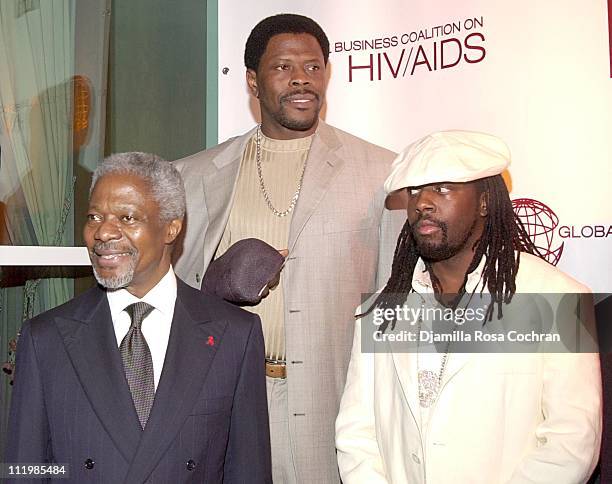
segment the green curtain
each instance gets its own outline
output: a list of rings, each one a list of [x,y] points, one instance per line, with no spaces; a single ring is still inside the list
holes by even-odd
[[[68,216],[71,210],[73,190],[72,107],[72,78],[74,71],[75,39],[75,0],[0,0],[0,96],[2,144],[0,175],[0,201],[6,205],[5,217],[10,243],[14,245],[73,245],[72,221]],[[9,341],[15,337],[24,319],[64,302],[72,297],[72,280],[57,278],[29,279],[23,287],[1,288],[0,303],[0,364],[7,359]],[[0,457],[5,439],[10,393],[9,379],[0,374]]]

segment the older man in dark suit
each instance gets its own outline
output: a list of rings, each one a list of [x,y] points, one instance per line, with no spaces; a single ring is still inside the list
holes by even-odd
[[[263,358],[263,337],[258,317],[187,286],[175,276],[170,262],[174,242],[181,229],[186,199],[180,175],[169,163],[154,156],[140,153],[129,153],[108,157],[95,171],[84,235],[99,285],[67,303],[38,316],[24,325],[18,345],[15,384],[10,419],[9,443],[6,461],[10,463],[65,463],[70,476],[64,482],[154,483],[203,482],[260,483],[271,482],[269,436]]]

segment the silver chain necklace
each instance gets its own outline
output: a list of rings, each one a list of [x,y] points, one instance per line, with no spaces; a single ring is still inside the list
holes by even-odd
[[[444,352],[442,356],[439,373],[428,370],[418,370],[418,389],[420,406],[424,408],[430,407],[437,399],[442,385],[442,381],[447,363],[452,339],[446,343]],[[418,367],[418,358],[420,343],[420,338],[422,323],[422,316],[419,316],[418,324],[417,353],[417,369]],[[468,307],[474,294],[475,288],[470,295],[465,307]],[[455,308],[461,301],[457,301]],[[463,298],[464,291],[461,296]]]
[[[297,186],[297,188],[290,202],[289,206],[286,210],[282,211],[277,210],[272,203],[264,182],[261,161],[261,124],[258,124],[256,132],[256,162],[260,188],[263,196],[269,209],[278,217],[284,217],[292,212],[299,198],[306,169],[307,159],[304,162]]]
[[[439,372],[437,373],[430,370],[418,370],[418,394],[420,406],[424,408],[430,407],[436,400],[440,390],[445,369],[449,354],[450,340],[446,346],[444,353],[443,353]],[[417,340],[417,367],[418,365],[418,359],[420,338],[422,323],[422,317],[420,316],[418,321],[418,325],[417,329],[418,333]]]

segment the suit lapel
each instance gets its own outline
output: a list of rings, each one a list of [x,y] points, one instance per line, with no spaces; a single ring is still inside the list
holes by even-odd
[[[453,379],[457,373],[463,369],[468,362],[475,356],[471,353],[455,353],[449,352],[445,372],[442,379],[440,392],[444,391],[445,388],[449,381]],[[452,345],[451,350],[452,352]]]
[[[406,404],[417,426],[420,431],[420,411],[418,395],[417,359],[417,353],[413,352],[393,352],[391,346],[387,349],[391,354],[396,373],[403,393]]]
[[[141,444],[136,454],[125,482],[144,482],[162,457],[183,426],[200,393],[217,350],[221,344],[227,323],[223,320],[213,320],[209,314],[198,314],[202,309],[195,310],[190,303],[191,297],[185,284],[177,279],[177,297],[171,331],[161,376],[151,413],[143,434]],[[212,336],[214,344],[207,344]]]
[[[206,266],[212,259],[227,223],[232,206],[238,179],[241,161],[247,142],[255,132],[255,128],[236,140],[230,148],[221,152],[213,161],[215,169],[203,175],[202,182],[205,201],[210,223],[204,237],[204,259]],[[327,192],[332,181],[339,172],[344,162],[334,152],[342,145],[333,130],[321,120],[308,155],[302,190],[292,218],[288,247],[292,250],[302,230]]]
[[[142,433],[129,388],[125,379],[123,367],[113,327],[109,306],[103,290],[96,288],[85,295],[84,299],[72,318],[56,317],[55,322],[83,389],[95,412],[114,443],[126,460],[130,463],[139,444]],[[111,395],[108,389],[113,389]]]
[[[211,261],[225,229],[233,203],[234,196],[238,180],[240,165],[247,142],[255,132],[255,128],[244,135],[236,139],[230,148],[221,152],[213,161],[214,169],[208,173],[204,174],[202,179],[204,198],[210,224],[207,228],[204,237],[204,257],[205,267]]]
[[[453,351],[453,343],[449,347],[449,352],[445,371],[442,378],[440,393],[444,390],[446,386],[466,365],[474,360],[475,355],[472,351],[471,353]],[[477,270],[468,276],[468,294],[464,295],[458,306],[462,308],[471,308],[476,311],[484,304],[489,302],[488,294],[486,293],[481,297],[476,291],[477,286],[476,282],[480,280],[480,276],[484,262],[484,257]],[[481,321],[470,321],[466,324],[458,327],[469,334],[479,328]]]
[[[306,161],[307,165],[301,192],[291,223],[288,246],[291,252],[302,230],[329,189],[331,183],[340,171],[344,162],[335,153],[341,144],[333,130],[321,120],[315,135]]]

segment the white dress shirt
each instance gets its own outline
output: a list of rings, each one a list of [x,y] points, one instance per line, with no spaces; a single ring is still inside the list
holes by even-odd
[[[424,370],[429,370],[439,377],[442,366],[443,357],[443,353],[437,352],[434,343],[422,344],[417,354],[417,373]],[[416,293],[433,295],[434,291],[430,276],[423,260],[419,258],[414,270],[412,285]],[[483,268],[486,260],[483,258],[476,269],[468,275],[465,288],[466,292],[473,294],[479,290],[481,286]],[[429,422],[433,405],[429,407],[419,406],[421,431],[425,437],[427,435]],[[426,320],[422,322],[422,329],[426,331],[432,331],[432,322]]]
[[[124,289],[106,291],[118,347],[131,326],[131,319],[125,308],[131,304],[142,301],[154,307],[150,314],[143,320],[141,329],[149,347],[151,353],[153,364],[155,389],[157,389],[163,366],[170,333],[177,293],[177,286],[176,279],[172,266],[165,275],[141,300]]]

